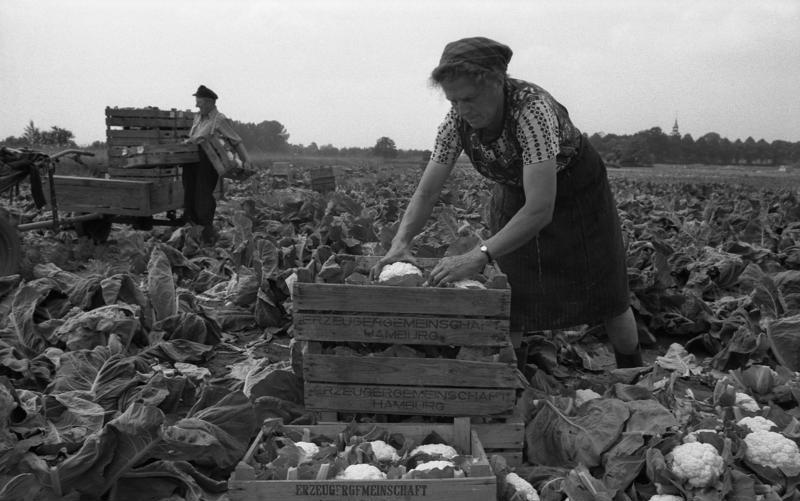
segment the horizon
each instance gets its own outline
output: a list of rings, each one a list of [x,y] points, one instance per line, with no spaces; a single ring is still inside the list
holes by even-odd
[[[730,140],[800,141],[800,100],[795,98],[800,66],[800,1],[751,2],[746,0],[680,0],[666,4],[655,0],[571,1],[541,0],[536,2],[498,0],[489,11],[484,2],[469,0],[388,0],[377,4],[363,0],[236,1],[74,0],[5,0],[0,7],[0,92],[9,99],[0,128],[0,138],[20,135],[31,119],[42,131],[56,126],[72,131],[78,145],[105,140],[105,106],[194,110],[193,92],[202,83],[219,93],[218,108],[231,119],[250,124],[272,119],[285,126],[292,144],[369,148],[382,136],[390,137],[400,149],[431,150],[437,128],[450,106],[442,94],[426,81],[446,42],[467,36],[486,35],[510,46],[515,53],[509,65],[510,76],[538,83],[568,108],[576,126],[583,132],[629,135],[658,126],[668,134],[676,118],[681,132],[696,139],[712,132]]]

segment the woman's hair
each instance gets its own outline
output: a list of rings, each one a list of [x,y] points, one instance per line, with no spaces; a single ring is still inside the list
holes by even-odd
[[[431,86],[436,87],[440,87],[443,82],[460,78],[465,77],[474,81],[477,85],[482,86],[492,82],[503,83],[508,76],[507,72],[496,69],[491,69],[466,61],[458,61],[456,62],[441,64],[432,71],[429,81]]]

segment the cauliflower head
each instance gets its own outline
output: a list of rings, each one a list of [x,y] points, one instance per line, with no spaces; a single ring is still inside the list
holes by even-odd
[[[657,494],[650,497],[647,501],[684,501],[684,498],[680,496],[667,494]]]
[[[382,285],[419,285],[423,279],[423,274],[421,270],[413,264],[405,262],[394,262],[383,267],[378,277],[378,283]]]
[[[735,397],[735,405],[746,411],[753,412],[758,412],[762,409],[757,402],[749,395],[745,393],[741,392],[736,392]]]
[[[347,467],[343,472],[339,473],[336,477],[337,480],[384,480],[387,478],[386,474],[376,467],[369,464],[354,464]]]
[[[452,282],[453,287],[463,289],[486,289],[485,285],[480,282],[476,280],[468,279],[463,279]]]
[[[298,463],[304,463],[311,462],[313,458],[319,451],[319,447],[313,442],[309,442],[299,441],[294,444],[301,449],[301,455]]]
[[[392,446],[381,440],[370,441],[370,446],[378,461],[396,462],[400,459],[396,449]]]
[[[445,444],[438,443],[434,444],[427,444],[418,446],[411,451],[408,457],[413,457],[419,454],[425,454],[432,457],[435,457],[447,460],[451,459],[458,455],[457,451],[452,447]]]
[[[577,389],[575,392],[575,405],[579,406],[591,400],[602,398],[602,396],[596,392],[591,389]]]
[[[513,486],[519,496],[525,501],[540,501],[540,498],[535,488],[527,481],[517,474],[512,472],[505,476],[505,481],[512,486]]]
[[[757,416],[753,417],[744,417],[737,422],[739,426],[748,428],[752,432],[761,430],[768,431],[772,428],[776,428],[777,426],[774,422],[768,419],[761,416]]]
[[[700,488],[708,486],[715,482],[723,470],[724,464],[723,460],[716,448],[712,444],[697,442],[688,442],[675,447],[669,455],[672,459],[671,471],[679,478],[688,482],[691,486]]]
[[[744,437],[744,441],[746,445],[745,458],[755,464],[778,469],[788,476],[800,475],[800,450],[796,442],[779,433],[765,430],[753,431]]]

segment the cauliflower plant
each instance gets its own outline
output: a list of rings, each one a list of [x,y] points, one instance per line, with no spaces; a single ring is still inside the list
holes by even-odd
[[[776,428],[777,426],[774,422],[768,419],[761,416],[757,416],[753,417],[744,417],[737,422],[737,425],[748,428],[752,432],[763,430],[768,431],[772,428]]]
[[[796,442],[779,433],[765,430],[757,430],[745,436],[744,441],[746,445],[745,458],[755,464],[778,469],[788,476],[800,475],[800,451]]]
[[[524,501],[540,501],[540,498],[535,488],[527,481],[517,474],[512,472],[505,476],[505,481],[512,486],[513,486],[518,496],[517,499],[520,499]]]
[[[688,442],[675,447],[669,455],[672,459],[671,471],[679,478],[688,482],[691,486],[700,488],[708,486],[715,482],[723,470],[724,463],[722,458],[715,447],[711,444],[698,442]]]
[[[354,464],[347,467],[343,472],[339,473],[336,477],[337,480],[384,480],[387,478],[386,474],[373,465],[367,464]]]

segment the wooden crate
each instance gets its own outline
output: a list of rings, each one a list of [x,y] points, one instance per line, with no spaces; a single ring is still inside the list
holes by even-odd
[[[114,215],[148,216],[183,207],[183,188],[180,180],[167,178],[157,180],[107,179],[56,175],[54,180],[57,203],[59,211],[86,213],[100,213]],[[47,177],[43,182],[44,192],[49,205],[50,192]]]
[[[281,161],[277,161],[272,163],[270,170],[270,175],[275,178],[280,179],[286,180],[287,182],[291,182],[293,175],[293,165],[289,162]]]
[[[412,424],[404,423],[381,425],[393,433],[401,433],[405,437],[420,443],[431,431],[436,433],[463,454],[469,454],[476,458],[469,475],[463,478],[422,480],[418,479],[378,480],[374,481],[314,480],[257,480],[257,466],[253,459],[254,451],[265,435],[265,429],[261,431],[228,481],[228,495],[231,501],[251,501],[260,500],[325,501],[335,499],[339,501],[386,501],[395,499],[429,501],[496,501],[497,481],[477,433],[469,428],[469,421],[462,418],[453,424]],[[345,429],[346,423],[331,423],[311,426],[286,426],[300,432],[307,429],[313,434],[335,435]],[[363,431],[367,432],[376,425],[365,423]]]
[[[310,170],[311,186],[312,190],[322,193],[332,192],[336,190],[336,179],[334,171],[331,166],[323,166]]]
[[[146,144],[134,148],[130,148],[123,152],[123,160],[121,166],[124,168],[143,168],[161,166],[181,165],[198,163],[200,158],[197,144]]]
[[[107,142],[109,165],[113,167],[119,167],[125,162],[125,158],[129,153],[130,148],[152,144],[172,144],[179,143],[188,137],[188,133],[193,123],[194,113],[189,110],[162,110],[154,107],[136,108],[116,108],[106,107],[105,111],[107,130]]]
[[[293,317],[295,338],[304,342],[303,367],[305,407],[317,411],[440,416],[508,416],[515,407],[517,389],[520,383],[509,335],[510,293],[505,276],[492,267],[486,267],[487,290],[295,282],[293,289]],[[443,358],[344,356],[323,353],[323,343],[372,343],[390,345],[428,345],[432,347],[470,347],[499,349],[505,357],[497,361],[477,361]],[[338,256],[345,264],[352,263],[352,269],[366,274],[378,258],[362,256]],[[437,260],[422,260],[418,263],[429,272]]]

